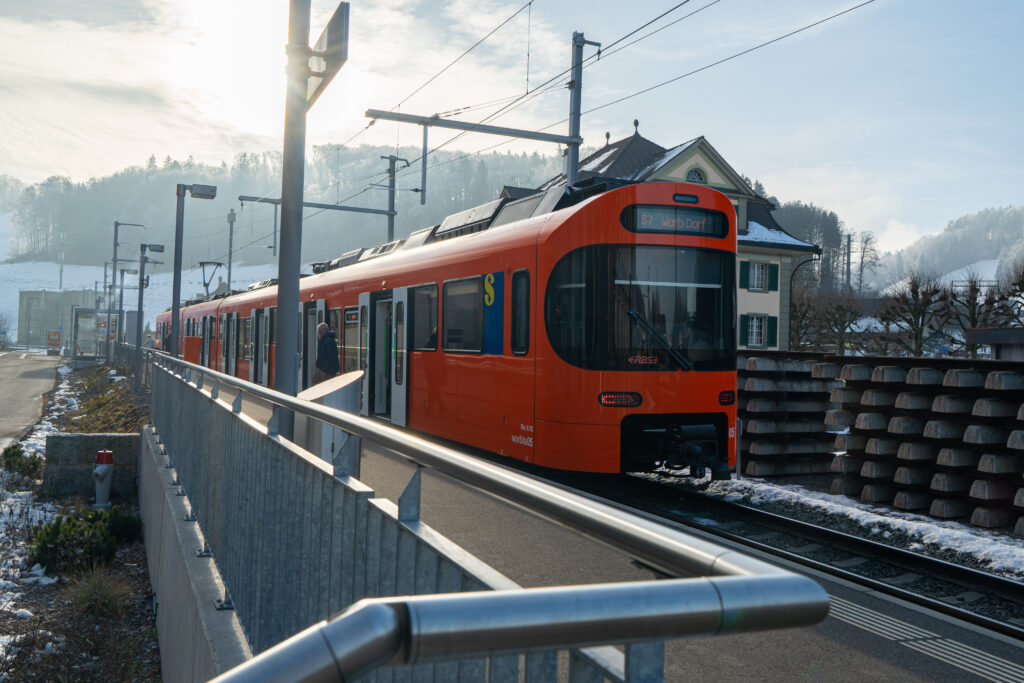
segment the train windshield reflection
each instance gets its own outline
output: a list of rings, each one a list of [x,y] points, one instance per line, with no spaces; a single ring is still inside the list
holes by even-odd
[[[645,245],[593,245],[571,251],[555,267],[548,283],[545,301],[545,321],[551,345],[563,360],[581,368],[600,370],[647,371],[689,369],[690,363],[695,370],[733,370],[736,349],[734,272],[735,262],[733,254],[709,249]]]

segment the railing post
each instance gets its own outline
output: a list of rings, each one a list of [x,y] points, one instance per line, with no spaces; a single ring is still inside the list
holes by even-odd
[[[400,496],[398,504],[399,512],[398,518],[400,522],[420,522],[420,509],[422,466],[417,465],[416,469],[407,485]]]

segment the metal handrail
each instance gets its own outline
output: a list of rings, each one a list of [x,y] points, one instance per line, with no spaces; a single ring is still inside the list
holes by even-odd
[[[661,581],[362,600],[332,619],[300,632],[218,679],[226,681],[248,680],[257,672],[261,680],[304,681],[347,680],[375,666],[407,664],[483,654],[582,646],[809,625],[821,620],[828,614],[829,595],[813,580],[613,507],[358,416],[292,397],[223,373],[161,354],[153,354],[152,364],[214,393],[221,383],[271,404],[275,410],[292,410],[377,443],[418,464],[430,467],[478,490],[599,541],[670,576],[700,577]],[[267,437],[286,443],[271,427]]]
[[[604,543],[670,576],[746,576],[789,573],[775,566],[571,492],[555,486],[380,424],[366,418],[286,395],[226,374],[164,355],[154,355],[154,364],[165,369],[174,365],[244,391],[273,405],[307,415],[353,434],[373,441],[412,461],[445,474],[480,491]]]
[[[811,625],[827,616],[827,595],[823,602],[811,587],[824,594],[817,583],[794,574],[765,577],[726,577],[639,582],[361,600],[329,621],[312,626],[213,680],[219,683],[240,683],[244,681],[349,681],[379,666],[400,666],[447,659],[636,642],[649,640]]]

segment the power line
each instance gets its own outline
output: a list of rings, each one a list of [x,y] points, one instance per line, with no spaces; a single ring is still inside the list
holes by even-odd
[[[707,70],[775,43],[825,23],[874,2],[876,0],[866,0],[859,4],[780,36],[735,54],[686,73],[617,99],[582,112],[585,115],[630,99]]]
[[[464,52],[460,56],[456,58],[395,105],[388,111],[392,111],[399,107],[441,75],[508,23],[525,9],[529,7],[533,4],[534,0],[530,0],[515,12]]]
[[[792,31],[760,44],[676,77],[582,112],[582,116],[643,94],[690,76],[704,71],[800,33],[839,17],[871,3],[876,0],[865,0],[864,2]],[[513,140],[506,140],[501,142],[429,167],[434,168],[508,144]],[[538,129],[543,131],[566,122],[567,118]],[[721,0],[714,0],[713,2],[686,16],[691,16]],[[645,38],[657,32],[656,31],[643,37]]]

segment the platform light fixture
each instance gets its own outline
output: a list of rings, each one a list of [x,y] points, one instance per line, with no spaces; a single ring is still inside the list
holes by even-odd
[[[180,329],[180,300],[182,256],[184,202],[186,190],[192,198],[203,199],[215,199],[217,190],[216,186],[197,184],[188,185],[182,184],[176,184],[176,191],[177,202],[176,209],[174,267],[173,275],[171,335],[170,348],[165,350],[176,358],[178,354],[178,341]]]

